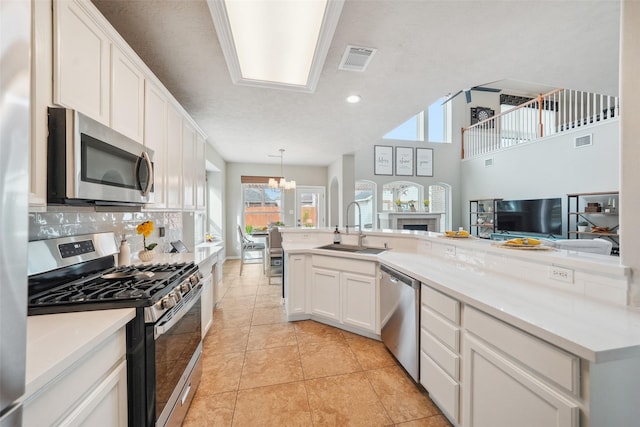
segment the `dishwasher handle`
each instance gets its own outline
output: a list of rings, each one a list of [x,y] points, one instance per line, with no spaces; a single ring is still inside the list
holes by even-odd
[[[419,289],[420,285],[420,281],[409,276],[399,271],[385,265],[381,263],[380,268],[383,280],[386,275],[386,279],[393,283],[398,283],[398,282],[413,288],[414,289]]]

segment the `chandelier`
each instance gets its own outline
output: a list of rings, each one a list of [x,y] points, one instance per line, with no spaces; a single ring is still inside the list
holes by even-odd
[[[280,155],[270,155],[270,157],[280,157],[280,166],[281,171],[279,179],[271,178],[269,179],[268,186],[273,189],[291,190],[296,188],[296,184],[295,180],[288,181],[284,178],[283,169],[283,157],[284,149],[279,149]]]

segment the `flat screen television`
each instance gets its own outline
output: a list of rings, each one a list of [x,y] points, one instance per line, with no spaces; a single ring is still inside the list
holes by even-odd
[[[504,232],[514,232],[533,233],[557,236],[562,235],[562,207],[561,198],[549,198],[547,199],[513,200],[505,200],[497,201],[496,214],[497,230]]]

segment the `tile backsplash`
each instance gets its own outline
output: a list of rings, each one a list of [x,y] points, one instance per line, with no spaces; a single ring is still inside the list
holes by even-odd
[[[182,225],[182,212],[97,212],[93,210],[82,210],[72,211],[65,211],[33,212],[29,214],[29,241],[42,240],[61,237],[111,231],[115,233],[118,246],[125,233],[133,254],[143,248],[143,236],[136,233],[136,226],[145,221],[153,220],[155,228],[151,236],[147,240],[147,244],[157,242],[158,246],[155,250],[162,252],[169,252],[171,248],[170,242],[183,238]],[[159,237],[159,227],[165,227],[165,237]]]

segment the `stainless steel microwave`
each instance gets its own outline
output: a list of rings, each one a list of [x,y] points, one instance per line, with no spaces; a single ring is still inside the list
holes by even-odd
[[[47,186],[49,204],[140,205],[153,202],[153,151],[125,136],[75,110],[60,108],[49,108],[48,113],[49,134],[48,139],[48,181]]]

